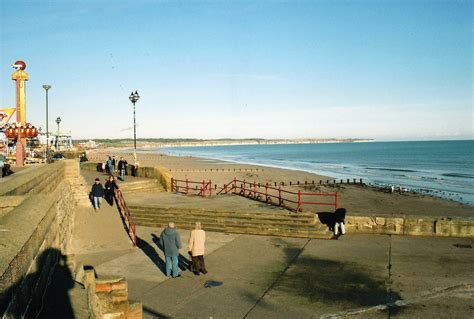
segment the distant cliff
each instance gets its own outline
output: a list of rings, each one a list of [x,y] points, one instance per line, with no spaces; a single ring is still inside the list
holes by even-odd
[[[245,145],[268,144],[298,144],[321,143],[341,143],[364,142],[369,142],[374,140],[368,139],[344,138],[328,138],[320,139],[316,138],[296,139],[262,139],[258,138],[244,139],[186,139],[149,138],[145,139],[137,139],[137,147],[175,147],[210,146],[235,145]],[[94,139],[93,141],[99,145],[107,147],[128,147],[133,146],[133,139]],[[90,140],[75,140],[74,143],[82,143],[87,142]]]

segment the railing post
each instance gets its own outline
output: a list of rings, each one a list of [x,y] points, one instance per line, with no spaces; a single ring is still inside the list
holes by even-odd
[[[256,198],[257,197],[256,192],[256,183],[254,180],[253,187],[253,192],[254,190],[253,197]]]
[[[265,191],[266,201],[267,203],[269,198],[268,195],[268,181],[265,186]]]
[[[278,194],[279,198],[279,205],[281,206],[282,205],[281,190],[281,186],[279,186],[278,190],[279,196]]]
[[[335,207],[337,210],[338,206],[338,192],[336,192],[335,195]]]
[[[233,188],[235,193],[236,189],[236,177],[234,177]]]
[[[201,189],[201,196],[204,197],[205,197],[205,182],[203,179]]]
[[[171,181],[171,192],[174,192],[174,179],[172,176]]]
[[[299,189],[298,193],[297,208],[297,212],[300,212],[301,210],[301,192]]]
[[[187,174],[186,176],[186,194],[188,194],[189,188],[189,184]]]
[[[209,196],[212,196],[212,183],[210,179],[209,182]]]

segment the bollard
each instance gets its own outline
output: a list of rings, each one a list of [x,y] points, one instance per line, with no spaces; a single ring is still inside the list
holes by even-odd
[[[336,184],[336,180],[333,180],[333,184],[335,185]]]
[[[297,181],[297,185],[300,185],[300,183],[301,182]]]
[[[292,184],[291,180],[289,183],[290,187]]]
[[[312,185],[316,184],[315,183],[314,179],[313,181],[312,179]]]
[[[277,185],[276,181],[274,184],[275,188]]]
[[[326,180],[326,184],[329,184],[329,180]]]
[[[217,190],[217,184],[215,184],[215,190]]]
[[[320,180],[319,182],[320,186],[322,184],[322,180]]]
[[[284,182],[281,182],[282,186],[285,186]]]
[[[360,183],[362,186],[363,183],[362,178],[360,178]]]
[[[348,180],[347,178],[347,184],[351,183],[350,182],[349,178]]]
[[[305,181],[305,185],[307,185],[308,184],[306,180]]]

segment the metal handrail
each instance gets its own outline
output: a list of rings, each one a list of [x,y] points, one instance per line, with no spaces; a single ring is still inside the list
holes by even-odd
[[[259,200],[260,200],[263,195],[265,198],[265,202],[270,203],[272,199],[278,199],[278,206],[285,206],[285,203],[289,203],[296,204],[296,211],[302,211],[302,206],[307,205],[334,206],[337,210],[339,198],[338,192],[332,193],[314,193],[297,191],[297,192],[282,189],[280,185],[278,188],[270,186],[268,183],[264,184],[253,182],[253,183],[242,180],[237,180],[235,177],[233,180],[223,185],[222,189],[215,193],[217,195],[226,194],[230,192]],[[188,180],[187,175],[185,180],[171,178],[172,192],[177,192],[187,194],[191,191],[200,191],[196,194],[205,198],[207,191],[210,197],[212,194],[212,180],[199,182]],[[323,202],[308,200],[304,201],[302,198],[306,196],[314,197],[318,196],[325,197],[334,197],[334,202]],[[291,199],[284,195],[293,195],[298,198],[295,200]],[[270,191],[278,191],[278,195],[276,195],[268,192]],[[185,183],[185,186],[180,186],[179,183]],[[260,188],[265,188],[264,193]],[[190,185],[196,185],[194,189]]]
[[[207,183],[203,180],[202,182],[190,181],[186,176],[186,180],[181,180],[173,178],[171,178],[171,184],[172,192],[176,192],[185,194],[189,194],[191,192],[196,191],[200,191],[196,194],[199,196],[206,197],[206,193],[207,191],[210,197],[212,194],[212,183],[210,179]],[[185,185],[180,187],[179,182],[185,183]],[[195,188],[191,187],[191,185],[195,185],[196,187]]]
[[[125,227],[130,238],[134,246],[138,245],[137,244],[136,231],[136,226],[134,222],[130,211],[128,207],[124,198],[123,194],[119,188],[115,188],[114,194],[116,199],[117,205],[119,208],[119,212],[121,213],[122,219],[124,222]]]

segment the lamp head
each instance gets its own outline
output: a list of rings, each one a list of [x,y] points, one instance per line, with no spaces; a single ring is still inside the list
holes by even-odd
[[[51,87],[51,85],[44,85],[42,86],[47,92]]]
[[[61,118],[59,117],[57,117],[56,122],[59,126],[60,121],[61,123]]]

